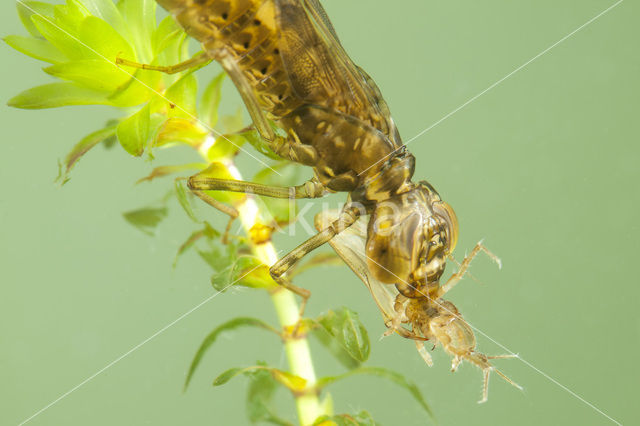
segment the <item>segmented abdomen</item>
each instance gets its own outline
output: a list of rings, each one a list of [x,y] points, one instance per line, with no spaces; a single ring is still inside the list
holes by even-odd
[[[368,176],[378,173],[383,164],[378,160],[386,158],[398,148],[400,141],[385,103],[373,81],[347,59],[337,60],[333,55],[342,52],[338,41],[327,41],[328,34],[321,35],[300,4],[292,0],[156,0],[169,11],[190,36],[200,41],[209,56],[216,59],[227,56],[239,77],[229,73],[241,93],[251,92],[249,101],[256,99],[260,108],[286,131],[292,144],[299,143],[312,146],[317,154],[315,158],[304,163],[315,168],[316,176],[329,188],[339,191],[352,191],[361,186]],[[301,162],[295,154],[289,158]]]
[[[201,42],[205,50],[213,56],[217,54],[214,50],[223,49],[238,66],[252,88],[262,108],[276,120],[289,113],[303,103],[293,95],[282,61],[279,55],[275,5],[273,0],[158,0],[159,4],[173,14],[178,22],[190,36]]]

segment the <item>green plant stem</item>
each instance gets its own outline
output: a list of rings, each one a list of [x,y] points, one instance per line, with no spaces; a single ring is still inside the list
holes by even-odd
[[[304,426],[311,425],[317,417],[323,414],[317,394],[312,390],[316,382],[316,378],[308,342],[304,336],[293,339],[284,339],[284,345],[291,373],[307,380],[306,387],[310,392],[294,395],[300,424]],[[295,326],[300,319],[299,308],[293,293],[283,287],[273,292],[271,296],[281,327],[285,331]],[[258,206],[253,196],[248,195],[243,201],[235,206],[239,213],[239,218],[246,233],[259,221],[259,211]],[[252,246],[254,253],[265,265],[273,265],[278,259],[278,254],[272,242]],[[230,174],[237,180],[242,180],[242,176],[233,163],[230,161],[225,164]],[[198,150],[201,155],[206,159],[206,154],[214,142],[210,136]]]

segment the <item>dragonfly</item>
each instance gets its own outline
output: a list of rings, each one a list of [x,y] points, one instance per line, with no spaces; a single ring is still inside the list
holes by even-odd
[[[482,251],[497,260],[480,242],[460,264],[460,269],[441,285],[441,278],[458,240],[458,221],[453,210],[427,181],[414,182],[415,158],[405,147],[386,103],[373,79],[347,55],[325,11],[318,0],[157,0],[176,20],[189,35],[201,43],[202,52],[183,63],[167,67],[143,65],[119,58],[119,64],[173,73],[217,61],[227,73],[239,92],[260,137],[281,158],[313,168],[313,178],[295,187],[281,187],[194,175],[188,179],[188,187],[204,201],[234,218],[238,212],[207,195],[206,191],[232,191],[286,199],[314,199],[335,192],[347,192],[347,201],[340,211],[320,213],[314,221],[318,232],[271,266],[270,272],[274,280],[302,297],[301,313],[310,295],[309,290],[293,285],[285,275],[300,259],[327,242],[366,285],[381,312],[389,334],[395,333],[414,341],[423,359],[431,366],[431,358],[423,343],[428,341],[439,344],[453,357],[452,371],[464,360],[480,368],[484,375],[482,403],[487,400],[489,375],[493,371],[514,386],[520,387],[492,365],[490,360],[514,355],[487,356],[476,351],[476,340],[472,329],[453,304],[442,297],[463,278],[472,259]]]

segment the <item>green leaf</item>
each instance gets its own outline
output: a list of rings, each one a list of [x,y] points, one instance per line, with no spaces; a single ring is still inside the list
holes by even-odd
[[[325,415],[318,418],[313,424],[313,426],[375,426],[376,423],[368,412],[363,411],[355,415],[343,414],[331,416],[327,416]]]
[[[330,334],[321,326],[312,327],[311,331],[313,335],[334,357],[338,361],[346,368],[350,370],[359,367],[362,363],[351,356],[337,339]],[[318,323],[312,320],[310,320],[314,325],[318,325]]]
[[[370,343],[366,329],[359,319],[358,314],[347,308],[342,308],[336,311],[330,311],[317,319],[318,323],[332,336],[336,339],[349,355],[359,362],[363,362],[367,360],[370,353]]]
[[[47,40],[57,49],[70,60],[92,59],[96,59],[96,55],[94,51],[89,48],[86,43],[80,39],[78,35],[72,34],[71,30],[65,29],[51,18],[38,15],[33,15],[32,20],[37,29],[42,35]]]
[[[95,58],[92,59],[100,59],[112,62],[115,66],[115,61],[118,56],[127,59],[135,60],[135,51],[127,41],[112,27],[106,22],[101,19],[94,16],[89,16],[82,21],[79,32],[80,40],[90,46]],[[127,3],[136,3],[136,1],[130,1]]]
[[[281,161],[283,159],[275,153],[270,147],[268,142],[260,136],[260,134],[254,129],[241,132],[240,135],[241,136],[260,153],[272,159]]]
[[[153,49],[156,56],[161,53],[172,44],[177,42],[183,33],[184,33],[182,29],[176,22],[173,16],[169,15],[163,19],[154,32],[153,41]]]
[[[42,36],[32,21],[32,15],[43,15],[48,17],[52,17],[54,12],[54,5],[38,1],[31,1],[27,0],[25,1],[17,2],[16,4],[19,17],[28,32],[35,37],[42,37]]]
[[[204,130],[196,123],[189,119],[179,118],[175,117],[169,119],[164,122],[158,132],[154,141],[154,146],[157,147],[165,146],[174,143],[183,143],[193,147],[197,147],[204,142],[208,135],[208,132]]]
[[[138,180],[136,183],[137,184],[147,181],[149,182],[157,178],[164,177],[172,174],[179,173],[189,170],[203,170],[207,165],[203,163],[188,163],[188,164],[165,166],[161,166],[154,168],[150,174]]]
[[[223,72],[214,77],[205,90],[202,97],[199,117],[202,119],[209,129],[213,129],[216,125],[218,121],[218,111],[221,98],[221,94],[222,84],[226,75],[224,72]]]
[[[106,22],[123,36],[128,36],[128,31],[126,27],[125,22],[120,12],[115,5],[112,0],[81,0],[81,1],[90,13]]]
[[[190,248],[199,240],[204,237],[208,238],[209,241],[219,238],[221,234],[211,226],[208,222],[204,221],[205,228],[193,232],[189,237],[179,248],[176,254],[173,265],[174,269],[176,267],[179,257]]]
[[[248,418],[253,424],[261,421],[283,426],[293,426],[291,423],[275,415],[271,410],[272,402],[278,384],[268,370],[257,370],[247,374],[250,381],[248,388],[246,400],[246,410]]]
[[[109,98],[113,105],[119,107],[130,107],[140,105],[150,100],[159,90],[159,86],[162,80],[162,74],[156,71],[137,69],[131,76],[128,81],[116,90]]]
[[[112,125],[92,133],[84,138],[72,148],[65,158],[64,163],[64,173],[61,173],[56,180],[62,184],[68,181],[68,175],[77,162],[90,150],[98,144],[114,136],[116,131],[116,125]]]
[[[215,142],[207,152],[207,159],[210,161],[218,161],[231,158],[236,155],[242,146],[246,143],[246,139],[239,134],[225,134],[216,138]]]
[[[109,105],[112,103],[106,98],[104,93],[91,89],[81,87],[73,83],[51,83],[32,88],[24,91],[8,101],[8,105],[13,107],[25,109],[38,109],[53,108],[76,105]]]
[[[152,236],[156,227],[167,215],[167,208],[143,208],[123,213],[124,218],[132,225],[148,235]]]
[[[67,0],[66,5],[60,5],[54,6],[54,15],[56,24],[60,25],[62,28],[75,34],[78,30],[82,21],[90,15],[89,11],[80,3],[76,0]]]
[[[232,284],[253,288],[270,289],[276,288],[278,285],[271,277],[269,271],[269,267],[253,256],[239,256],[224,268],[212,276],[211,281],[213,287],[220,291],[227,289]]]
[[[269,367],[259,365],[245,368],[233,368],[226,371],[221,374],[214,380],[213,385],[218,386],[223,385],[233,378],[241,374],[246,375],[251,372],[262,369],[270,372],[275,380],[286,387],[295,392],[303,391],[306,386],[307,381],[303,378],[293,374],[270,367]]]
[[[199,250],[198,252],[201,257],[214,271],[219,272],[225,271],[232,266],[239,255],[240,247],[236,241],[232,240],[226,244],[211,244],[211,248],[209,251]]]
[[[66,57],[55,48],[52,44],[45,40],[40,38],[17,36],[19,35],[10,35],[4,38],[4,40],[9,46],[26,55],[36,59],[51,63],[60,63],[66,61]]]
[[[213,386],[219,386],[225,384],[230,380],[240,374],[242,374],[247,371],[251,371],[251,369],[239,368],[232,368],[227,370],[214,379]]]
[[[191,73],[187,73],[166,90],[165,97],[170,105],[168,116],[171,117],[176,117],[193,120],[197,118],[196,101],[197,103],[197,90],[198,86],[196,77]]]
[[[190,191],[189,192],[181,179],[176,179],[174,186],[177,198],[180,204],[191,220],[197,223],[200,223],[200,219],[197,218],[194,212],[191,202],[192,195]]]
[[[317,383],[318,389],[321,389],[337,381],[357,375],[369,375],[385,379],[390,381],[401,387],[405,388],[411,395],[432,418],[433,414],[430,407],[424,399],[419,389],[414,383],[409,381],[402,375],[394,371],[378,367],[361,367],[337,376],[332,376],[320,378]]]
[[[235,114],[224,115],[220,119],[221,124],[221,128],[227,133],[238,133],[244,131],[245,127],[243,123],[244,121],[242,108],[238,107]]]
[[[266,330],[272,332],[277,335],[279,335],[278,330],[261,320],[255,318],[245,317],[239,317],[228,321],[215,328],[215,329],[206,336],[197,351],[192,361],[188,371],[184,386],[185,391],[188,386],[205,353],[210,349],[220,335],[224,332],[230,331],[242,327],[251,327]]]
[[[82,60],[53,65],[43,70],[53,76],[61,79],[71,81],[83,86],[96,90],[107,92],[111,92],[117,89],[118,87],[127,82],[130,77],[127,73],[120,69],[112,63],[101,60]]]
[[[148,103],[136,113],[119,124],[117,128],[117,136],[122,147],[130,154],[134,156],[140,156],[144,151],[150,138],[151,127],[150,124],[150,111]]]
[[[235,276],[243,278],[239,281],[239,285],[252,288],[272,289],[278,287],[278,285],[271,276],[269,270],[269,266],[264,264],[259,260],[252,256],[240,257],[235,266],[236,271]]]
[[[125,20],[128,26],[136,50],[139,54],[138,58],[141,62],[148,63],[153,59],[152,37],[156,29],[156,4],[155,0],[137,0],[135,1],[125,1],[121,9]]]

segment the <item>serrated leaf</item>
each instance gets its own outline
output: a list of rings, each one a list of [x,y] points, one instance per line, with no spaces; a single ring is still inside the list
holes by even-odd
[[[257,328],[269,331],[279,335],[278,330],[261,320],[255,318],[245,317],[239,317],[228,321],[215,328],[215,329],[206,336],[197,351],[192,361],[188,371],[184,386],[185,390],[187,388],[205,353],[209,350],[221,333],[233,330],[242,327],[250,327]],[[232,376],[227,379],[228,381]]]
[[[111,103],[104,93],[92,89],[81,87],[73,83],[50,83],[26,90],[9,100],[7,104],[13,107],[25,109],[41,109],[80,105],[110,105]]]
[[[218,238],[222,235],[218,231],[213,228],[209,223],[205,221],[205,226],[203,229],[193,232],[189,237],[179,248],[176,254],[173,265],[174,269],[176,267],[179,257],[190,248],[199,240],[204,237],[208,238],[210,241]]]
[[[95,59],[100,59],[112,62],[115,66],[115,61],[117,57],[134,60],[135,58],[135,52],[132,46],[112,27],[106,22],[101,19],[94,16],[89,16],[82,21],[79,31],[80,40],[89,46],[96,57]],[[127,3],[137,3],[135,1]]]
[[[113,64],[100,59],[101,60],[82,60],[69,62],[58,64],[45,68],[44,71],[55,77],[77,83],[78,85],[90,88],[98,91],[111,92],[117,89],[118,87],[127,82],[130,77],[124,72]]]
[[[66,61],[66,57],[61,53],[50,43],[46,40],[40,38],[30,37],[26,37],[15,35],[10,35],[4,38],[4,40],[9,46],[22,53],[33,58],[54,64]]]
[[[123,213],[124,218],[132,225],[148,235],[152,236],[154,231],[157,226],[167,215],[167,208],[143,208]]]
[[[409,381],[401,374],[385,368],[377,367],[361,367],[337,376],[332,376],[320,378],[317,383],[318,389],[321,389],[337,381],[357,375],[369,375],[386,379],[407,390],[412,396],[431,417],[434,417],[430,407],[424,399],[419,389],[414,383]]]
[[[189,119],[173,117],[165,121],[156,136],[154,143],[155,148],[168,145],[172,143],[184,143],[192,147],[196,147],[203,143],[208,135],[208,131],[204,130],[196,123]]]
[[[304,389],[307,381],[303,378],[293,374],[270,367],[260,366],[251,366],[253,367],[239,368],[233,368],[226,371],[221,374],[214,380],[213,385],[218,386],[223,385],[233,378],[241,374],[246,375],[251,372],[262,369],[270,372],[275,380],[294,392],[298,392]]]
[[[16,3],[17,10],[21,21],[29,33],[35,37],[43,37],[33,23],[31,18],[33,14],[39,15],[43,15],[47,17],[52,17],[54,12],[54,5],[38,1],[31,1],[28,0],[22,1]]]
[[[347,308],[342,308],[335,311],[330,311],[317,319],[318,323],[332,336],[336,339],[349,355],[359,362],[363,362],[367,360],[370,353],[370,343],[366,329],[359,319],[358,314]]]
[[[218,121],[218,111],[221,98],[221,91],[223,82],[226,74],[223,72],[213,78],[205,90],[202,97],[199,116],[210,129],[213,129],[216,125]]]
[[[88,135],[75,145],[65,158],[63,166],[65,170],[56,180],[61,183],[67,182],[69,173],[75,165],[87,152],[100,143],[114,136],[115,134],[117,125],[112,125],[92,133]]]
[[[149,104],[147,104],[136,113],[123,121],[118,125],[116,134],[121,145],[128,153],[134,156],[140,156],[144,151],[149,141],[151,134],[151,121]]]
[[[165,166],[161,166],[154,168],[150,174],[138,180],[135,184],[138,184],[146,181],[149,182],[157,178],[159,178],[189,170],[201,170],[205,168],[207,164],[201,163],[188,163],[188,164]]]
[[[166,90],[165,97],[170,105],[168,116],[172,118],[175,117],[194,120],[197,116],[197,111],[196,107],[197,99],[197,90],[198,86],[196,77],[191,73],[187,73]]]

